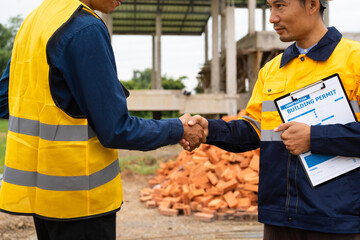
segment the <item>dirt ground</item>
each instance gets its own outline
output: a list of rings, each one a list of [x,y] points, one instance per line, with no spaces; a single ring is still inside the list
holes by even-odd
[[[256,222],[243,222],[232,220],[219,220],[208,223],[202,222],[195,220],[193,216],[182,216],[172,217],[162,216],[158,213],[158,209],[147,209],[144,203],[139,202],[139,193],[142,188],[147,187],[147,181],[154,176],[144,176],[125,171],[127,172],[122,172],[122,178],[124,193],[124,203],[122,208],[117,214],[117,240],[153,239],[170,239],[181,240],[202,239],[206,240],[219,239],[247,239],[258,240],[262,239],[263,231],[262,233],[263,226]],[[0,213],[0,240],[37,240],[36,235],[32,219],[32,217],[16,216]],[[119,151],[121,157],[132,155],[150,155],[155,158],[161,158],[172,157],[178,154],[181,150],[179,146],[171,146],[149,152],[127,151],[123,150]]]

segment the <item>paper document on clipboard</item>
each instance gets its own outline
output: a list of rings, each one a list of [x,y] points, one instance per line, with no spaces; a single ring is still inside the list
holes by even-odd
[[[288,122],[293,121],[305,123],[311,125],[344,124],[357,121],[356,117],[345,92],[338,74],[336,74],[279,98],[275,99],[275,103],[283,122]],[[360,167],[360,158],[337,156],[333,156],[313,154],[310,151],[299,155],[302,164],[309,179],[311,186],[314,187],[341,175]]]

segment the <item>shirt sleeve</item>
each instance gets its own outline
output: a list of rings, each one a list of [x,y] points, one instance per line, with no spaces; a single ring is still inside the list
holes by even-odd
[[[349,157],[360,157],[360,122],[353,122],[344,125],[340,124],[311,126],[311,152],[316,154],[333,155],[337,155]]]
[[[8,98],[9,77],[10,65],[10,60],[9,60],[6,68],[0,80],[0,118],[8,119],[9,117]]]
[[[243,152],[255,149],[260,147],[260,140],[258,134],[249,122],[245,120],[234,120],[229,122],[225,122],[222,118],[217,120],[208,120],[209,126],[209,134],[207,138],[207,143],[213,145],[217,146],[225,150],[233,152]]]
[[[110,148],[120,149],[143,150],[151,150],[166,145],[178,143],[183,135],[183,128],[180,119],[152,120],[148,120],[130,116],[127,107],[126,97],[117,76],[115,60],[108,32],[103,24],[91,24],[76,32],[69,37],[55,64],[62,74],[77,104],[88,120],[89,124],[94,130],[103,146]]]

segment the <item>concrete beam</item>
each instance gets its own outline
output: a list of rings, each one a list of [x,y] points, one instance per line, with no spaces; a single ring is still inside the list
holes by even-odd
[[[151,76],[152,80],[152,89],[156,89],[157,85],[156,80],[156,47],[155,38],[155,34],[153,34],[152,37],[152,78]]]
[[[209,47],[208,34],[209,36],[208,31],[208,27],[206,24],[205,29],[204,36],[205,46],[204,44],[205,48],[205,62],[206,64],[209,60],[209,54],[208,56]]]
[[[293,43],[288,43],[280,41],[278,34],[275,33],[277,32],[269,31],[265,31],[263,32],[257,32],[250,34],[247,35],[241,39],[237,42],[237,49],[241,51],[241,50],[252,51],[256,51],[260,50],[265,51],[270,51],[274,49],[284,49]]]
[[[237,63],[235,33],[235,5],[227,5],[226,8],[226,66],[226,92],[229,98],[227,103],[229,104],[228,109],[229,110],[228,115],[236,115],[237,113],[236,99],[235,97],[237,93]]]
[[[156,89],[162,89],[162,82],[161,75],[162,77],[161,66],[162,61],[161,58],[161,44],[162,26],[161,15],[159,12],[156,16],[156,48],[157,52],[156,57],[156,80]]]
[[[265,4],[263,7],[262,5],[262,31],[266,31],[266,20],[267,22],[266,14],[266,10],[267,8]]]
[[[248,0],[248,8],[249,16],[248,14],[249,18],[249,28],[248,30],[250,34],[255,32],[255,16],[256,4],[256,0]]]
[[[211,89],[212,93],[217,93],[219,92],[220,84],[220,69],[219,52],[218,54],[219,48],[219,28],[218,24],[219,6],[219,0],[212,0],[211,3],[212,11],[211,9],[212,17],[212,51],[211,72]]]
[[[127,103],[129,111],[178,111],[181,113],[204,114],[228,114],[230,111],[229,106],[231,106],[235,98],[235,104],[237,101],[238,95],[230,97],[225,94],[199,94],[187,96],[181,94],[181,90],[130,90],[130,96],[127,100]]]

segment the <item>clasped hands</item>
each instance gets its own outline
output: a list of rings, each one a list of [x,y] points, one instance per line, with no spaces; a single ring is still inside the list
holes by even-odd
[[[188,151],[192,151],[198,147],[199,147],[201,143],[205,143],[208,135],[208,121],[204,118],[199,115],[191,116],[191,115],[187,113],[185,114],[179,118],[183,124],[184,132],[183,136],[179,143],[184,149]]]
[[[296,155],[306,152],[310,150],[310,126],[306,124],[297,122],[290,122],[281,124],[273,130],[276,132],[282,132],[280,136],[286,148],[291,154]],[[180,117],[180,119],[184,128],[184,133],[182,138],[179,143],[184,149],[188,151],[192,151],[198,147],[199,147],[201,143],[205,143],[207,137],[209,133],[208,125],[208,121],[204,118],[199,115],[192,116],[187,113]]]

